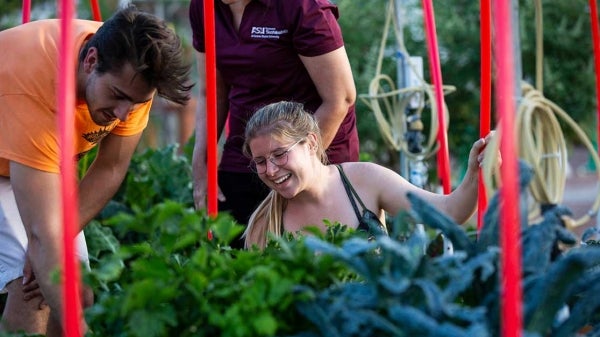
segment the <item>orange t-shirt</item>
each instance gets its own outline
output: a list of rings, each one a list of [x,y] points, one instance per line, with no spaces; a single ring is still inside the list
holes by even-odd
[[[59,173],[59,154],[57,115],[57,86],[58,52],[60,29],[59,20],[38,20],[0,32],[0,71],[0,176],[9,176],[9,161],[14,161],[43,171]],[[75,152],[79,157],[91,149],[105,136],[110,133],[122,136],[133,135],[142,132],[148,122],[151,101],[131,113],[125,122],[116,121],[108,126],[99,126],[93,122],[86,103],[78,104],[75,110]],[[75,61],[77,60],[80,49],[86,39],[95,33],[102,23],[93,21],[74,20]]]

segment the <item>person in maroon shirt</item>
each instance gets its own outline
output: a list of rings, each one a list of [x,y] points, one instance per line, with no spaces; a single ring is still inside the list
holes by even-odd
[[[249,168],[250,160],[243,154],[244,132],[246,123],[256,110],[270,103],[285,100],[299,102],[315,115],[321,130],[330,163],[339,163],[358,160],[359,146],[354,107],[356,91],[340,28],[337,22],[338,8],[327,0],[215,0],[215,16],[217,72],[217,119],[219,136],[228,120],[228,132],[219,167],[219,210],[230,212],[239,223],[246,224],[252,212],[270,191]],[[196,140],[193,157],[194,197],[196,209],[205,207],[206,193],[206,116],[204,95],[205,87],[205,61],[203,0],[192,0],[189,13],[198,63],[200,96],[196,119]],[[242,247],[240,241],[231,245]]]

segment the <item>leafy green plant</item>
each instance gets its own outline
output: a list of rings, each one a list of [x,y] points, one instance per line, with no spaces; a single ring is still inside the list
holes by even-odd
[[[126,178],[119,191],[113,200],[130,207],[134,206],[143,209],[147,209],[167,199],[188,205],[193,205],[192,188],[191,164],[186,156],[182,156],[177,153],[177,146],[172,145],[159,149],[149,149],[133,157]]]
[[[96,218],[102,225],[106,219],[118,215],[123,221],[113,219],[112,232],[119,241],[124,243],[145,241],[148,237],[141,231],[131,230],[125,225],[130,217],[135,217],[135,214],[144,214],[149,209],[156,205],[169,200],[189,207],[193,207],[191,166],[189,157],[177,154],[177,146],[173,145],[158,149],[147,149],[143,152],[135,155],[132,159],[128,172],[120,188],[114,197]],[[145,224],[142,223],[138,225],[144,228]],[[87,236],[92,235],[87,232]]]
[[[140,234],[146,239],[135,243],[115,245],[116,239],[97,224],[92,227],[99,239],[90,245],[95,247],[92,255],[97,266],[86,277],[98,293],[96,304],[85,312],[94,336],[272,336],[278,333],[302,330],[304,322],[295,320],[293,304],[306,295],[298,285],[309,285],[317,289],[352,277],[351,273],[330,255],[316,256],[305,247],[302,240],[277,239],[265,252],[233,250],[226,244],[239,234],[240,228],[228,215],[219,215],[215,220],[173,201],[156,205],[146,212],[116,216],[105,221],[109,226],[118,225]],[[338,225],[329,232],[329,237],[338,238],[342,235]],[[211,241],[207,235],[209,229],[214,234]]]
[[[344,262],[359,275],[361,282],[348,282],[334,285],[324,290],[312,290],[312,300],[298,303],[301,314],[313,323],[313,329],[297,336],[362,336],[383,335],[408,336],[499,336],[501,328],[499,314],[500,295],[499,291],[500,277],[498,265],[499,249],[497,243],[499,217],[498,208],[498,195],[494,198],[486,215],[487,222],[478,241],[472,240],[461,227],[414,195],[410,195],[414,218],[420,222],[440,230],[453,242],[455,251],[453,255],[428,258],[423,249],[428,243],[427,237],[415,232],[402,244],[383,234],[370,242],[352,240],[338,248],[317,239],[307,238],[307,245],[314,251],[329,254]],[[600,332],[600,298],[596,296],[600,279],[600,249],[587,247],[571,249],[566,253],[553,258],[555,243],[574,244],[576,239],[563,228],[560,218],[567,210],[557,206],[538,223],[523,227],[524,336],[574,336],[583,327],[591,327],[590,337]],[[523,166],[521,186],[527,186],[531,173]]]
[[[499,248],[500,198],[495,195],[484,217],[485,226],[477,238],[414,195],[409,195],[413,210],[389,220],[390,234],[377,232],[371,237],[350,230],[338,223],[327,222],[328,230],[322,233],[313,228],[308,236],[273,238],[265,251],[231,249],[228,244],[242,229],[226,213],[210,218],[187,203],[170,200],[154,203],[160,197],[151,193],[144,197],[144,188],[161,190],[173,181],[156,177],[157,185],[151,184],[152,176],[161,170],[147,169],[156,165],[187,165],[185,161],[169,162],[169,151],[159,151],[148,156],[137,177],[128,178],[118,199],[87,229],[92,267],[85,279],[96,291],[96,304],[85,311],[93,336],[364,336],[383,335],[408,336],[499,336],[501,328],[499,309],[500,296]],[[559,206],[545,213],[542,221],[529,225],[523,209],[522,225],[524,312],[523,336],[574,336],[585,327],[593,337],[600,331],[600,297],[596,296],[600,287],[600,249],[593,246],[574,248],[562,253],[558,245],[573,245],[576,240],[562,225],[560,217],[569,211]],[[432,254],[431,244],[437,244],[439,231],[454,245],[454,254]],[[524,191],[532,176],[532,171],[522,165],[520,184]],[[169,195],[183,195],[190,188],[182,182],[172,185]],[[525,191],[521,196],[521,205],[527,204]],[[418,224],[424,224],[428,229],[423,231]]]
[[[85,276],[86,282],[95,289],[96,303],[85,312],[93,336],[269,336],[301,330],[306,322],[296,321],[293,306],[297,299],[306,296],[297,285],[306,284],[316,288],[354,278],[353,274],[330,256],[315,257],[303,244],[303,240],[292,240],[291,236],[274,240],[264,252],[232,250],[227,244],[243,230],[228,214],[221,213],[214,219],[192,208],[189,158],[177,155],[174,147],[156,150],[149,150],[133,158],[130,170],[118,194],[86,230],[92,268]],[[333,243],[344,241],[350,234],[338,224],[332,224],[327,234],[314,233]]]

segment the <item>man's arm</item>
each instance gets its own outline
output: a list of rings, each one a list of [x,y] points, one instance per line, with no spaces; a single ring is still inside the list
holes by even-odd
[[[60,202],[60,178],[58,174],[41,171],[12,161],[10,167],[11,174],[10,179],[21,218],[28,236],[28,257],[45,300],[52,310],[54,317],[58,322],[62,321],[62,313],[61,288],[50,280],[50,274],[60,266],[62,245],[62,232]]]
[[[79,184],[79,200],[80,218],[81,230],[90,221],[94,218],[99,211],[107,204],[117,191],[123,180],[127,172],[131,159],[138,144],[142,134],[141,133],[131,136],[120,136],[112,134],[108,135],[100,142],[96,158]]]
[[[62,245],[62,232],[60,194],[60,178],[59,174],[41,171],[12,161],[10,165],[11,175],[11,182],[21,217],[28,236],[28,257],[45,300],[51,308],[55,319],[60,323],[62,313],[61,288],[50,280],[51,273],[59,269],[60,264]],[[125,137],[109,135],[102,140],[96,159],[81,182],[79,195],[80,205],[80,218],[81,228],[98,213],[116,192],[125,175],[135,148],[140,138],[141,134]]]
[[[333,51],[319,56],[311,57],[300,56],[301,59],[318,91],[323,103],[315,112],[315,116],[319,124],[324,147],[327,148],[331,144],[343,120],[347,114],[349,107],[355,102],[356,96],[356,90],[349,61],[344,46]]]
[[[199,91],[198,101],[196,109],[195,124],[195,141],[192,161],[193,175],[193,193],[196,209],[204,208],[206,201],[207,175],[206,158],[206,148],[207,146],[206,133],[207,128],[206,121],[207,116],[206,111],[206,80],[205,65],[206,67],[205,53],[196,52],[196,56],[198,73],[198,80],[197,84]],[[217,94],[217,135],[220,136],[225,126],[229,108],[228,96],[229,94],[229,88],[222,79],[218,71],[216,84]],[[219,192],[219,199],[224,201],[224,196]]]

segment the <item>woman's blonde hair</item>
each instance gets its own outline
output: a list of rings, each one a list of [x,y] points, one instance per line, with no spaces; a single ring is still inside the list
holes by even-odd
[[[267,105],[257,110],[248,122],[245,131],[245,141],[243,147],[244,154],[249,157],[253,157],[249,145],[250,141],[259,136],[268,135],[280,139],[289,139],[293,141],[298,141],[313,133],[317,138],[317,155],[323,164],[327,164],[327,158],[322,143],[319,127],[314,116],[305,110],[303,104],[295,102],[282,101]],[[287,201],[275,191],[271,191],[254,212],[251,217],[247,228],[244,234],[246,248],[256,245],[262,249],[267,245],[267,232],[272,233],[276,236],[281,236],[283,232],[282,217]]]

